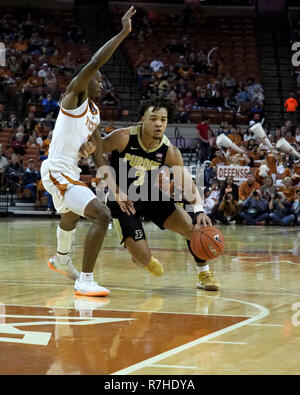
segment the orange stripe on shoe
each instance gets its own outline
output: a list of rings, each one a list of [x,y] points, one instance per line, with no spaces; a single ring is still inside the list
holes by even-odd
[[[70,276],[70,274],[61,270],[56,269],[50,262],[49,260],[47,264],[50,269],[54,271],[64,275],[67,276],[67,277],[73,279]]]
[[[83,186],[89,188],[84,182],[80,181],[74,180],[68,176],[62,173],[61,173],[64,178],[72,184],[74,185],[78,185]]]
[[[105,296],[109,295],[109,292],[105,291],[93,292],[86,292],[86,293],[81,291],[75,290],[74,293],[75,295],[88,296]]]
[[[84,116],[87,112],[89,108],[89,104],[87,104],[87,106],[83,113],[78,115],[76,115],[69,113],[62,108],[62,107],[61,105],[60,109],[64,115],[74,118],[80,118]]]
[[[49,171],[50,179],[54,185],[58,188],[62,196],[64,196],[65,193],[67,189],[67,184],[61,184],[54,178],[56,177],[53,177],[50,170]]]

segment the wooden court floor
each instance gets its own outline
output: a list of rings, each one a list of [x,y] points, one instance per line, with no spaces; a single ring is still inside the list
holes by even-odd
[[[158,278],[135,266],[130,260],[126,251],[119,246],[114,229],[110,226],[95,272],[95,279],[112,291],[108,298],[74,297],[72,281],[46,268],[47,259],[55,253],[57,219],[6,219],[0,218],[0,374],[48,375],[57,374],[167,375],[271,374],[278,375],[300,375],[300,248],[299,227],[274,227],[218,226],[225,236],[226,244],[224,255],[209,264],[221,284],[220,292],[208,292],[196,289],[197,274],[195,265],[182,238],[168,231],[161,231],[147,222],[145,228],[153,254],[164,264],[165,274]],[[72,252],[73,263],[80,270],[83,243],[89,224],[83,221],[78,224],[75,246]]]

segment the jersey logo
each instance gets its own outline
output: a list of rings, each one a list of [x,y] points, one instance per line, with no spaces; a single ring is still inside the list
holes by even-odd
[[[135,230],[135,240],[141,239],[143,238],[143,234],[142,230]]]
[[[214,237],[215,240],[221,243],[222,243],[222,239],[221,241],[219,237],[221,236],[218,234],[217,233]]]

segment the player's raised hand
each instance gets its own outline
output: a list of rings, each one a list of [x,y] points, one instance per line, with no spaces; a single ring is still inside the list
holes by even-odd
[[[84,143],[80,148],[79,152],[82,158],[87,158],[92,154],[95,152],[96,148],[94,144],[92,142],[88,141],[89,142]]]
[[[131,20],[132,16],[136,13],[134,6],[131,6],[127,11],[122,18],[122,28],[123,26],[122,32],[127,35],[128,34],[130,33],[132,29]]]

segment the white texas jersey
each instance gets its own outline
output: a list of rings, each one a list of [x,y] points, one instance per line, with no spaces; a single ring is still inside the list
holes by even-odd
[[[78,166],[78,163],[80,159],[79,150],[83,143],[87,142],[92,134],[100,124],[100,112],[97,106],[91,101],[88,98],[82,105],[75,109],[71,110],[66,110],[61,106],[55,125],[50,145],[48,159],[44,162],[47,162],[47,167],[53,171],[59,171],[74,177],[79,178],[81,170]]]

